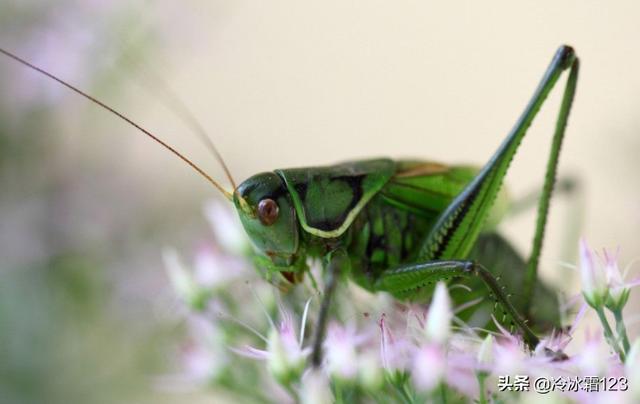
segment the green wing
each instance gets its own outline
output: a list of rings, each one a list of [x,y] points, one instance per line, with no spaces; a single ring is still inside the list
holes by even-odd
[[[389,159],[375,159],[349,162],[330,166],[295,169],[283,169],[275,171],[284,181],[291,196],[302,227],[307,232],[323,238],[333,238],[338,237],[344,233],[364,206],[379,192],[396,172],[396,163]]]
[[[354,161],[329,166],[274,170],[282,178],[292,198],[295,209],[304,230],[319,237],[332,238],[341,236],[365,205],[378,193],[387,203],[426,218],[435,220],[478,172],[477,167],[465,166],[449,166],[427,161],[395,161],[388,159],[373,159],[371,160]],[[493,224],[498,219],[489,221]]]
[[[478,173],[480,168],[466,165],[450,166],[434,162],[426,161],[405,160],[396,162],[396,173],[381,190],[379,194],[389,204],[411,212],[428,220],[435,220],[447,207],[451,202]],[[503,190],[497,200],[485,225],[484,229],[493,229],[502,217],[508,206],[507,190]]]

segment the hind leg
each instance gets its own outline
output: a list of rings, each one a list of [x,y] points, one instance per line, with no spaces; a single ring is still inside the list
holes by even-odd
[[[511,318],[514,324],[522,333],[523,339],[532,350],[539,344],[539,339],[526,323],[523,317],[513,305],[504,289],[493,274],[483,266],[473,261],[465,260],[444,260],[442,261],[434,261],[404,265],[386,270],[381,276],[376,284],[376,290],[384,291],[403,298],[411,298],[421,288],[431,283],[455,277],[461,277],[465,278],[472,277],[480,279],[487,289],[504,309],[505,313]]]

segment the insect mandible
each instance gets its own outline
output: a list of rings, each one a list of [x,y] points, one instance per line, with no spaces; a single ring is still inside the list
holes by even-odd
[[[394,160],[385,158],[355,161],[328,166],[276,170],[255,175],[236,186],[213,144],[209,145],[222,164],[235,189],[227,191],[209,175],[174,148],[121,113],[52,74],[3,49],[1,53],[47,76],[118,116],[176,155],[209,181],[233,203],[245,230],[255,247],[257,264],[269,274],[278,274],[291,283],[299,281],[308,269],[307,258],[320,258],[323,262],[325,281],[320,311],[315,329],[311,364],[318,367],[322,360],[322,347],[332,296],[340,279],[348,277],[371,292],[388,292],[398,299],[413,300],[429,295],[436,281],[450,279],[469,279],[472,292],[452,292],[455,301],[469,300],[472,294],[483,296],[489,293],[518,330],[529,347],[534,348],[540,341],[532,329],[558,326],[557,301],[553,292],[538,280],[537,272],[562,141],[576,89],[580,61],[571,47],[562,45],[557,51],[527,106],[511,131],[483,167],[452,166],[429,161]],[[488,217],[499,217],[504,204],[495,203],[501,197],[501,187],[511,162],[530,125],[550,92],[565,70],[568,74],[558,115],[538,204],[538,211],[531,255],[526,262],[487,222]],[[516,300],[508,295],[513,289],[519,292]],[[497,265],[504,268],[499,275],[496,270]]]

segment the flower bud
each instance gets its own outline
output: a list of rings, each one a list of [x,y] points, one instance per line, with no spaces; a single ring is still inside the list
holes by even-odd
[[[491,373],[488,370],[493,362],[493,336],[490,334],[488,334],[481,344],[477,355],[477,359],[479,367],[479,371],[485,374]]]
[[[604,273],[601,268],[597,267],[594,262],[591,251],[588,246],[585,240],[581,239],[579,248],[580,252],[580,272],[582,285],[582,289],[585,299],[590,306],[594,308],[598,308],[602,306],[607,298],[609,291]]]
[[[169,277],[171,283],[177,295],[193,310],[200,311],[204,309],[209,297],[208,292],[198,286],[193,276],[184,266],[175,250],[166,250],[163,256]]]
[[[272,328],[268,338],[268,369],[277,381],[284,385],[288,385],[294,381],[298,380],[304,368],[305,362],[305,357],[297,340],[293,329],[293,325],[287,321],[283,321],[278,329]]]
[[[438,343],[442,344],[446,342],[450,334],[450,326],[453,315],[452,309],[452,305],[445,282],[439,282],[436,286],[433,298],[428,312],[425,330],[427,338],[432,342]]]
[[[330,387],[328,377],[319,369],[313,368],[308,372],[306,373],[302,380],[300,399],[301,402],[305,404],[329,404],[335,402]]]
[[[605,251],[605,269],[609,291],[605,304],[610,310],[621,310],[626,304],[628,300],[630,292],[629,288],[625,283],[621,272],[618,266],[617,259],[613,256]]]
[[[385,382],[383,368],[377,355],[370,351],[361,354],[357,363],[358,371],[358,382],[361,387],[369,391],[377,391],[383,388]]]

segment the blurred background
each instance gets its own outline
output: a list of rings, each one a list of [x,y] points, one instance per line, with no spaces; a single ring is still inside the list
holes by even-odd
[[[421,1],[326,1],[314,4],[290,1],[255,2],[251,1],[22,1],[0,0],[0,46],[25,58],[100,98],[169,142],[226,184],[222,171],[197,138],[160,100],[168,98],[159,82],[166,82],[208,130],[237,180],[274,168],[331,163],[352,158],[379,156],[427,158],[448,163],[484,163],[506,135],[527,102],[558,45],[572,44],[583,62],[578,90],[561,158],[560,175],[579,178],[581,191],[573,198],[561,197],[553,204],[542,263],[546,278],[570,284],[572,271],[563,270],[560,262],[574,263],[575,235],[584,235],[595,249],[619,247],[621,264],[639,257],[640,191],[636,170],[640,168],[640,46],[640,6],[635,2],[540,1],[526,5],[507,1],[440,3]],[[168,392],[156,383],[156,377],[176,371],[173,356],[182,330],[175,318],[175,299],[160,256],[164,247],[174,246],[187,254],[211,235],[201,207],[212,198],[222,199],[213,188],[176,158],[124,123],[54,82],[0,56],[0,401],[9,403],[68,402],[182,402],[186,393]],[[540,186],[561,91],[555,90],[532,128],[509,172],[508,185],[514,197],[523,196]],[[506,222],[502,228],[524,253],[529,250],[534,220],[534,210]],[[631,337],[638,335],[637,317],[630,313]],[[189,392],[191,400],[207,396]]]

